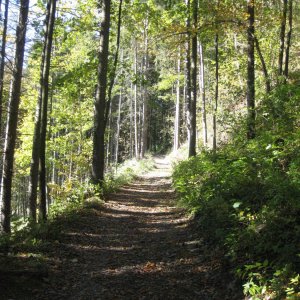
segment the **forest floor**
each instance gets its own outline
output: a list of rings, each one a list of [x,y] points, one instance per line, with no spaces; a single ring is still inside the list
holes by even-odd
[[[197,228],[196,222],[187,216],[185,211],[175,206],[175,193],[171,186],[171,170],[169,162],[164,159],[156,158],[156,165],[154,170],[138,178],[132,183],[111,194],[101,209],[82,210],[70,221],[62,221],[60,237],[48,245],[43,251],[43,268],[33,276],[35,272],[20,274],[14,279],[11,274],[2,279],[0,270],[0,299],[109,299],[217,299],[243,299],[242,293],[236,290],[233,279],[226,267],[222,254],[217,250],[207,246]]]

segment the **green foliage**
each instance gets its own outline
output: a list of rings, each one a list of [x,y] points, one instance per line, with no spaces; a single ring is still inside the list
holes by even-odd
[[[95,196],[90,198],[89,198],[84,201],[83,206],[86,209],[93,209],[100,210],[102,209],[105,202],[104,201],[100,199],[100,197]]]
[[[126,161],[119,166],[116,172],[112,172],[107,175],[103,187],[103,191],[104,195],[110,193],[114,191],[123,185],[130,182],[139,175],[140,175],[146,171],[151,170],[154,166],[153,157],[149,156],[142,160],[138,160],[134,159]]]
[[[293,299],[300,295],[299,283],[300,263],[299,251],[300,231],[299,223],[300,207],[300,190],[299,181],[300,177],[299,126],[299,104],[300,90],[299,86],[285,85],[279,87],[263,100],[258,109],[258,125],[257,138],[247,142],[241,133],[234,133],[231,142],[221,148],[215,155],[209,151],[203,150],[201,154],[177,165],[173,174],[174,185],[180,197],[180,203],[198,215],[200,227],[210,241],[223,247],[234,266],[237,275],[245,281],[244,288],[245,294],[254,297],[251,299]]]
[[[47,246],[47,243],[58,240],[61,233],[61,224],[60,220],[64,220],[64,223],[68,222],[72,223],[77,218],[79,213],[87,209],[101,210],[106,202],[101,198],[107,194],[113,192],[122,185],[127,184],[137,176],[147,171],[151,170],[154,166],[153,157],[149,156],[145,159],[141,160],[129,160],[120,165],[116,173],[112,173],[106,177],[102,190],[90,183],[80,183],[77,181],[68,180],[62,186],[54,184],[49,185],[51,199],[53,203],[50,207],[49,217],[48,221],[44,223],[32,224],[29,219],[25,219],[20,217],[14,217],[12,224],[12,235],[0,235],[0,253],[6,253],[10,251],[34,251],[41,247]]]
[[[140,161],[134,160],[129,160],[120,165],[116,173],[112,171],[106,174],[105,180],[101,189],[88,181],[86,182],[80,182],[75,179],[66,180],[63,185],[54,184],[54,183],[48,185],[52,202],[49,215],[52,219],[62,214],[79,209],[83,207],[98,206],[100,207],[103,203],[103,197],[119,188],[119,187],[132,181],[135,177],[152,168],[154,165],[153,159],[150,157]]]
[[[32,224],[28,219],[20,218],[15,218],[12,222],[12,233],[9,235],[0,235],[0,253],[15,253],[24,251],[26,252],[30,252],[30,255],[36,256],[37,250],[43,247],[47,247],[48,243],[52,242],[58,239],[61,233],[61,228],[59,224],[58,219],[50,218],[50,220],[45,223]]]

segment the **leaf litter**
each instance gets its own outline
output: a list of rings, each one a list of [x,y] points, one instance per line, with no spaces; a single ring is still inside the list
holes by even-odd
[[[154,170],[138,178],[133,183],[123,187],[118,191],[109,196],[104,206],[98,209],[84,211],[71,223],[62,224],[63,232],[60,238],[51,244],[46,251],[48,276],[42,284],[24,294],[24,298],[17,297],[14,299],[37,299],[41,300],[68,299],[80,300],[103,299],[206,299],[226,300],[243,299],[242,292],[234,287],[233,278],[225,264],[222,256],[210,251],[201,237],[196,221],[189,218],[184,210],[176,207],[175,202],[175,193],[172,188],[170,176],[171,172],[170,164],[162,159],[157,158]]]

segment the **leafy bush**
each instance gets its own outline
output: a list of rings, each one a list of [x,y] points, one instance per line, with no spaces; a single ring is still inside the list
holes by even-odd
[[[75,180],[68,180],[61,186],[54,184],[49,184],[50,196],[52,201],[49,212],[48,221],[44,223],[32,224],[28,220],[21,217],[13,217],[12,224],[12,235],[0,235],[0,253],[6,253],[13,250],[11,248],[26,250],[32,250],[47,244],[51,240],[57,240],[61,233],[61,220],[67,221],[71,223],[78,218],[78,212],[84,209],[93,209],[100,210],[104,204],[103,195],[114,191],[122,185],[127,184],[137,176],[154,167],[154,162],[151,156],[139,161],[135,160],[126,161],[120,166],[115,174],[111,173],[107,174],[102,190],[89,182],[81,183]]]
[[[82,207],[82,205],[86,205],[85,200],[91,198],[97,198],[102,199],[109,193],[113,192],[121,186],[130,182],[137,176],[154,167],[154,162],[151,156],[150,156],[142,160],[129,160],[120,165],[116,171],[111,171],[106,174],[102,189],[92,184],[88,181],[83,183],[76,180],[68,180],[61,186],[54,184],[49,184],[50,194],[53,203],[51,204],[50,211],[51,218],[66,212]]]
[[[154,166],[154,161],[151,156],[147,156],[145,159],[139,160],[134,159],[128,160],[121,164],[117,166],[116,172],[110,172],[106,177],[103,188],[103,193],[106,194],[113,192],[121,186],[130,182],[135,178],[145,172],[152,169]]]
[[[299,103],[300,91],[299,87],[285,85],[276,90],[262,102],[258,110],[258,125],[257,136],[254,140],[246,141],[239,133],[234,133],[231,142],[219,149],[217,154],[204,150],[197,156],[178,164],[175,168],[173,176],[173,182],[179,196],[179,203],[198,215],[200,228],[206,235],[209,241],[222,247],[234,266],[235,273],[245,281],[244,288],[245,294],[252,296],[252,299],[296,299],[300,294],[299,282],[300,264],[300,227],[299,223],[300,209],[300,132]]]

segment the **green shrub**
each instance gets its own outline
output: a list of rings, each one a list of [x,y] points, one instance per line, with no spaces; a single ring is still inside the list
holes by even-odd
[[[254,140],[248,141],[239,132],[234,132],[230,143],[222,146],[215,155],[211,151],[204,150],[197,156],[181,162],[175,167],[173,175],[174,186],[178,194],[179,203],[198,215],[201,232],[215,245],[222,247],[233,264],[236,274],[244,280],[244,293],[255,299],[294,299],[299,296],[300,250],[300,129],[299,107],[300,87],[286,85],[278,88],[261,103],[258,109],[257,128],[257,136]],[[244,119],[237,126],[244,124]]]

